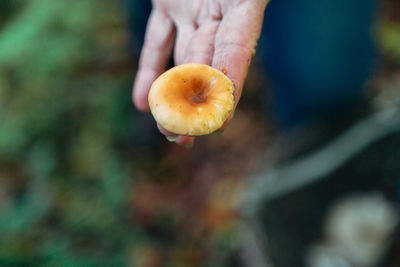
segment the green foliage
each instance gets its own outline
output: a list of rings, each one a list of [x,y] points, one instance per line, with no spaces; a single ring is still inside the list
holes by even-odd
[[[386,22],[379,28],[381,29],[379,41],[382,48],[382,52],[385,53],[386,57],[400,64],[400,22],[394,23],[396,22]]]
[[[126,126],[132,124],[133,110],[130,99],[131,75],[124,66],[129,66],[129,55],[126,50],[126,30],[121,16],[122,12],[114,1],[102,1],[92,0],[82,1],[23,0],[17,1],[2,1],[0,5],[1,14],[0,29],[0,186],[3,190],[0,201],[0,266],[39,263],[45,266],[95,266],[101,264],[116,266],[128,265],[132,244],[138,244],[145,237],[130,218],[128,206],[134,173],[121,147],[130,135]]]

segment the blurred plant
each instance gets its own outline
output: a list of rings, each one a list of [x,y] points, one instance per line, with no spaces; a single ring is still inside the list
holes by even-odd
[[[361,195],[352,195],[342,199],[331,208],[328,212],[325,224],[325,238],[324,243],[311,246],[308,257],[309,262],[309,266],[323,267],[336,266],[377,266],[378,262],[388,247],[399,219],[398,210],[379,193],[374,192]]]
[[[45,265],[53,266],[55,262],[73,266],[104,263],[120,266],[130,254],[130,245],[145,237],[126,213],[133,173],[132,169],[123,155],[123,144],[129,142],[133,115],[130,97],[130,60],[126,45],[127,34],[119,5],[112,1],[78,1],[23,0],[17,1],[2,1],[0,5],[1,14],[8,14],[0,22],[0,184],[2,190],[0,201],[0,265],[39,262]]]
[[[393,22],[385,22],[385,24],[381,27],[382,29],[380,41],[384,53],[388,55],[388,57],[397,62],[398,63],[400,63],[400,45],[399,47],[400,39],[400,22],[395,23]]]
[[[382,15],[379,22],[377,26],[378,32],[377,40],[385,59],[400,64],[400,45],[399,47],[400,39],[400,18],[398,10],[399,10],[400,6],[399,2],[395,0],[383,1]]]

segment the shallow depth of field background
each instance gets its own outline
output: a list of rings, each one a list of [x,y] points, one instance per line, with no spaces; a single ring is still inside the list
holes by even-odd
[[[280,125],[273,111],[264,100],[272,94],[262,57],[267,51],[258,51],[249,73],[243,96],[231,125],[222,135],[197,138],[193,149],[188,150],[167,142],[157,129],[151,115],[136,112],[131,100],[131,90],[144,31],[143,21],[149,6],[139,2],[103,0],[67,1],[41,0],[1,0],[0,5],[0,266],[27,266],[34,264],[54,266],[243,266],[238,209],[249,176],[264,163],[260,161],[279,135],[292,130]],[[373,70],[365,86],[368,106],[392,105],[400,96],[400,7],[397,1],[383,1],[377,6],[373,32],[377,51]],[[355,114],[367,114],[362,104]]]

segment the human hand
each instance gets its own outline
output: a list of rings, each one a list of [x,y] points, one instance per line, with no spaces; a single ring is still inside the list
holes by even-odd
[[[268,0],[153,0],[153,8],[147,26],[144,44],[141,53],[138,70],[134,84],[133,95],[134,104],[140,111],[149,111],[148,95],[151,85],[156,78],[164,72],[173,48],[174,48],[174,61],[176,65],[187,63],[200,63],[209,65],[224,72],[233,82],[235,86],[234,97],[236,106],[240,98],[243,86],[251,60],[255,52],[255,48],[261,31],[264,12]],[[179,136],[166,130],[158,125],[159,130],[170,140],[174,140],[178,145],[192,146],[195,137],[187,136]],[[233,116],[234,110],[231,115],[225,122],[221,130],[230,122]]]

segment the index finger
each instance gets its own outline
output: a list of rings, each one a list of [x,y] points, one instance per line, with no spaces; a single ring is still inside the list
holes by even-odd
[[[262,25],[264,13],[267,1],[264,0],[260,1],[247,1],[235,7],[224,14],[216,35],[214,56],[212,66],[224,72],[233,82],[235,86],[235,90],[234,94],[236,106],[241,94],[243,86],[252,57],[255,53],[255,49],[260,33]]]
[[[175,32],[175,27],[171,19],[161,11],[153,10],[150,16],[145,36],[145,41],[141,52],[138,69],[135,79],[133,93],[133,100],[136,107],[144,112],[149,110],[148,98],[148,93],[153,82],[165,69],[167,63],[172,51]]]

